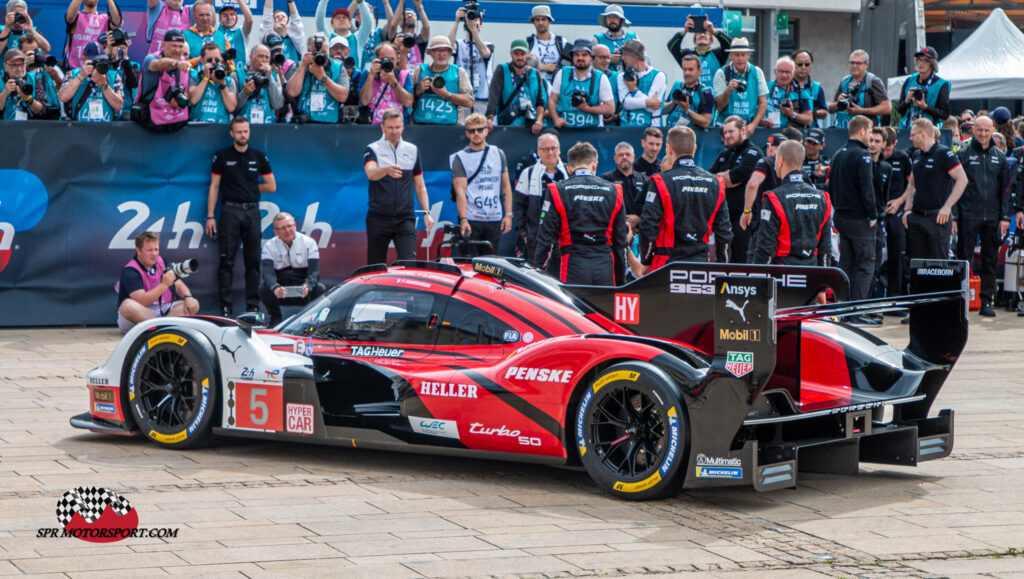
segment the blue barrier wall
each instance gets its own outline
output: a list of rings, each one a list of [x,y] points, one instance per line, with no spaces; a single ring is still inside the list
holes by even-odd
[[[226,126],[192,126],[171,135],[153,135],[130,123],[101,124],[42,122],[0,122],[4,153],[0,157],[0,326],[32,326],[113,323],[117,297],[112,288],[124,264],[134,256],[133,237],[145,230],[161,233],[161,253],[168,262],[195,256],[202,269],[187,281],[206,312],[215,312],[217,246],[203,232],[212,152],[231,144]],[[254,128],[251,145],[267,153],[278,184],[277,193],[263,196],[264,238],[271,237],[270,219],[278,210],[292,212],[300,228],[320,241],[324,283],[335,284],[365,262],[364,220],[368,192],[361,159],[365,145],[381,137],[378,127],[278,125]],[[468,143],[460,127],[407,127],[405,139],[419,144],[433,215],[440,222],[455,222],[455,208],[449,197],[448,155]],[[639,155],[642,129],[617,128],[567,132],[561,136],[563,152],[578,140],[589,140],[601,151],[600,172],[611,170],[614,144],[624,140],[633,143]],[[535,148],[535,137],[524,131],[497,129],[488,141],[504,149],[511,166]],[[698,165],[709,167],[722,147],[717,131],[699,133]],[[420,258],[434,258],[441,233],[436,225],[432,232],[421,231]],[[834,151],[846,141],[845,132],[829,132],[827,151]],[[242,306],[241,257],[236,264],[236,305]],[[753,142],[763,144],[770,130],[757,133]]]

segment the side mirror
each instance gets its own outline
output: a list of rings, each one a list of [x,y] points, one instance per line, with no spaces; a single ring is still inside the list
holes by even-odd
[[[253,326],[261,328],[267,326],[267,314],[260,312],[247,312],[237,316],[236,320],[239,325],[247,334],[251,336]]]

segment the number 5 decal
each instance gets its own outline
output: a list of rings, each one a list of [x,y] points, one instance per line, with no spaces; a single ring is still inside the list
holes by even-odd
[[[236,382],[236,427],[243,428],[276,431],[283,431],[283,394],[282,387],[264,384],[252,384]]]

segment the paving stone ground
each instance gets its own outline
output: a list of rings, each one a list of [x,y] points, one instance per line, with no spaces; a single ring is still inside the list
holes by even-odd
[[[103,362],[121,336],[111,329],[16,329],[0,331],[0,575],[87,576],[282,576],[403,577],[492,576],[625,576],[655,574],[691,577],[924,577],[947,576],[1024,577],[1024,443],[1024,321],[1003,312],[995,321],[971,316],[971,336],[965,352],[935,406],[956,410],[956,446],[952,457],[913,468],[863,466],[860,476],[801,475],[800,489],[759,494],[750,489],[706,490],[683,493],[673,499],[639,504],[613,500],[595,491],[585,473],[504,462],[446,458],[221,438],[210,448],[179,452],[161,450],[139,438],[102,436],[71,429],[67,419],[86,409],[85,372]],[[82,485],[104,486],[127,496],[139,514],[140,526],[178,528],[176,539],[136,538],[103,545],[68,539],[37,538],[38,529],[56,527],[55,504],[65,490]],[[877,334],[894,343],[906,342],[906,328],[890,321]]]

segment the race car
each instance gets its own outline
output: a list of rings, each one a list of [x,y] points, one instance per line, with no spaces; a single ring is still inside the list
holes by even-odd
[[[220,435],[535,462],[584,468],[600,488],[623,499],[662,497],[684,488],[747,484],[760,491],[796,486],[799,472],[857,473],[859,462],[911,465],[949,455],[953,444],[953,412],[947,409],[929,417],[932,403],[967,341],[966,262],[916,260],[912,267],[912,297],[845,302],[849,282],[835,269],[712,264],[672,263],[626,285],[608,288],[564,285],[519,260],[479,256],[471,261],[411,261],[367,266],[273,329],[259,328],[263,314],[244,314],[235,320],[213,317],[157,318],[129,330],[105,364],[88,373],[90,411],[72,418],[72,426],[98,432],[142,435],[164,448],[191,448]],[[860,329],[835,321],[843,316],[910,307],[910,346],[900,351]],[[840,301],[820,304],[826,292]]]

